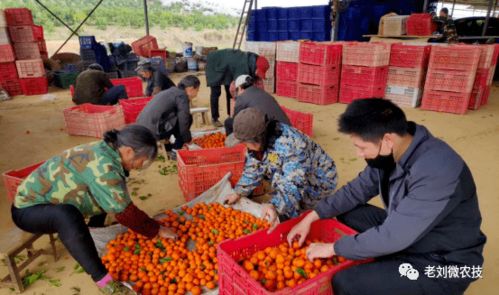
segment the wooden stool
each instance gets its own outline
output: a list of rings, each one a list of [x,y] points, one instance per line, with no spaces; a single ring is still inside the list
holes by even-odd
[[[191,115],[200,114],[201,114],[202,122],[204,125],[208,124],[208,120],[207,116],[209,111],[209,108],[205,107],[199,107],[195,108],[192,108],[190,109]]]
[[[1,233],[0,250],[0,255],[4,257],[9,271],[9,274],[0,281],[0,285],[4,286],[13,287],[19,292],[24,291],[21,272],[34,260],[41,255],[53,255],[55,261],[57,261],[58,257],[55,244],[56,239],[54,234],[49,234],[51,250],[35,249],[34,250],[33,243],[43,236],[43,234],[32,234],[21,230],[16,227],[12,227],[12,228]],[[18,265],[15,260],[15,257],[25,250],[27,251],[27,259]]]

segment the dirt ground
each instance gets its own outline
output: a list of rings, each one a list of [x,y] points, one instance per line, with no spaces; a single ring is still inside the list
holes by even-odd
[[[485,264],[483,278],[471,285],[466,294],[470,295],[497,294],[497,279],[499,275],[499,237],[497,230],[499,219],[496,214],[499,210],[499,200],[497,196],[497,179],[499,179],[499,148],[499,87],[494,87],[489,105],[478,111],[470,112],[464,116],[423,111],[416,109],[405,109],[409,119],[427,126],[433,134],[441,138],[451,145],[465,160],[472,170],[477,186],[483,220],[482,229],[488,237],[485,249]],[[72,105],[68,91],[52,88],[50,93],[55,99],[51,101],[41,96],[24,97],[20,96],[10,101],[0,102],[0,171],[18,168],[44,160],[61,151],[79,144],[96,140],[92,138],[70,136],[64,131],[63,109]],[[280,103],[292,109],[314,113],[314,138],[334,159],[338,168],[341,186],[357,175],[365,165],[364,161],[357,158],[348,138],[336,131],[336,120],[346,107],[343,103],[323,106],[299,103],[291,99],[277,97]],[[64,256],[55,264],[51,258],[41,257],[32,264],[31,271],[45,270],[48,277],[60,280],[61,286],[57,287],[46,280],[36,282],[26,290],[24,294],[97,294],[97,289],[88,275],[74,272],[75,262],[64,249],[61,243],[57,243]],[[142,201],[137,197],[133,197],[137,205],[153,216],[164,208],[171,208],[185,202],[178,187],[176,174],[165,176],[159,174],[158,162],[141,174],[132,176],[146,180],[137,195],[152,194],[152,198]],[[5,198],[0,198],[0,233],[12,226],[9,209],[10,205]],[[195,106],[209,106],[209,90],[203,86]],[[0,290],[0,294],[14,294],[11,290],[5,288]],[[1,267],[0,274],[5,275],[6,269]],[[0,194],[4,194],[3,182],[0,189]],[[177,82],[181,76],[177,75],[173,79]],[[222,110],[225,104],[222,100],[220,104]],[[374,204],[380,205],[379,199]],[[42,241],[41,246],[47,245]]]

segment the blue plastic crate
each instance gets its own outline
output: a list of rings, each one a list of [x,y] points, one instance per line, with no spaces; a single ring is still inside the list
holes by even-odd
[[[279,31],[278,35],[279,37],[279,41],[282,41],[289,40],[289,33],[286,31]]]
[[[266,21],[266,19],[267,19],[265,11],[264,11],[260,9],[258,10],[254,10],[250,13],[255,16],[256,22],[258,22]]]
[[[312,6],[311,9],[312,14],[312,18],[321,19],[330,19],[331,11],[331,7],[327,5],[322,5],[324,6]]]
[[[315,32],[323,32],[330,31],[331,27],[331,25],[330,21],[316,19],[312,21],[312,31]]]
[[[314,32],[312,38],[313,41],[317,41],[319,42],[326,41],[330,41],[331,39],[331,33],[329,32]]]
[[[288,31],[293,32],[299,32],[300,30],[300,20],[288,20]]]
[[[278,30],[281,31],[288,31],[288,20],[286,19],[279,19],[278,22]]]
[[[287,19],[288,17],[288,9],[284,8],[280,8],[278,11],[278,19]]]
[[[95,49],[80,48],[80,56],[81,60],[85,61],[94,62],[96,61],[96,54],[94,50]]]
[[[247,41],[257,41],[257,35],[256,31],[247,31]]]
[[[268,25],[268,30],[271,31],[277,31],[278,29],[278,20],[276,19],[268,19],[267,23]]]
[[[261,21],[263,22],[258,22],[256,26],[256,31],[260,31],[259,32],[263,31],[267,31],[269,30],[267,21]]]
[[[270,33],[267,31],[259,31],[256,36],[257,36],[256,40],[254,41],[269,41],[270,37]]]
[[[307,6],[309,7],[300,7],[300,19],[311,19],[312,17],[312,10],[313,12],[312,6]]]
[[[303,19],[305,20],[300,20],[300,31],[303,32],[312,32],[313,30],[313,25],[314,21],[311,19]]]
[[[289,40],[300,40],[301,38],[301,33],[299,32],[290,32],[288,33],[289,37]]]
[[[292,7],[287,9],[288,13],[288,19],[293,20],[299,20],[301,17],[301,7]]]
[[[268,41],[272,42],[280,40],[279,39],[279,32],[277,31],[270,31],[269,34],[269,39]]]
[[[79,38],[80,48],[87,49],[92,49],[95,45],[97,43],[95,37],[96,36],[80,36]]]
[[[313,33],[311,32],[303,32],[303,30],[300,34],[300,39],[304,39],[311,40],[313,39]]]
[[[280,8],[276,7],[265,7],[261,9],[265,11],[266,18],[269,19],[278,19],[278,15]]]

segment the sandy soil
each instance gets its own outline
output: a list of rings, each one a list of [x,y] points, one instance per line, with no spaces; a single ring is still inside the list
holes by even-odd
[[[497,232],[499,220],[496,214],[499,209],[499,200],[497,196],[497,187],[499,156],[499,88],[493,88],[490,104],[479,111],[470,112],[464,116],[422,111],[415,109],[405,109],[409,119],[425,125],[437,136],[449,143],[466,161],[472,170],[478,189],[483,220],[482,230],[487,234],[488,240],[485,250],[485,263],[484,278],[473,284],[466,293],[467,295],[497,294],[495,278],[499,278],[499,236]],[[52,88],[50,94],[55,95],[55,101],[44,101],[40,96],[26,97],[19,96],[12,100],[0,103],[0,171],[22,167],[45,159],[75,145],[95,140],[91,138],[70,136],[65,133],[62,110],[72,104],[68,91]],[[300,103],[288,98],[278,98],[280,103],[293,109],[314,113],[314,138],[335,160],[338,168],[341,185],[356,176],[365,165],[363,161],[357,158],[348,138],[336,132],[336,119],[344,110],[346,106],[341,104],[326,106],[318,106]],[[97,290],[87,274],[76,274],[73,270],[75,263],[59,242],[59,247],[64,253],[63,258],[55,264],[50,258],[40,258],[33,263],[32,270],[47,270],[47,276],[61,280],[63,286],[57,287],[52,286],[46,281],[38,281],[27,290],[24,294],[96,294]],[[172,208],[184,202],[177,183],[177,175],[160,176],[157,164],[136,177],[147,180],[139,191],[139,195],[150,193],[154,196],[145,201],[135,199],[136,204],[150,214],[158,213],[164,208]],[[0,221],[0,232],[6,230],[11,226],[9,204],[5,198],[0,198],[0,212],[3,217]],[[203,86],[195,106],[208,106],[209,90]],[[2,289],[0,294],[14,294],[7,289]],[[74,292],[73,286],[81,289],[80,293]],[[0,275],[6,271],[3,266]],[[4,193],[3,183],[0,192]],[[375,204],[382,204],[376,199]],[[174,79],[178,81],[179,75]]]

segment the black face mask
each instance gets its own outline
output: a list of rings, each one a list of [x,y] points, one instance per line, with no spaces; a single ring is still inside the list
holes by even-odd
[[[393,154],[393,149],[392,152],[388,155],[380,155],[379,153],[381,150],[381,144],[380,147],[378,154],[379,155],[372,159],[366,159],[367,165],[373,168],[381,169],[387,171],[389,171],[396,167],[396,163]]]

